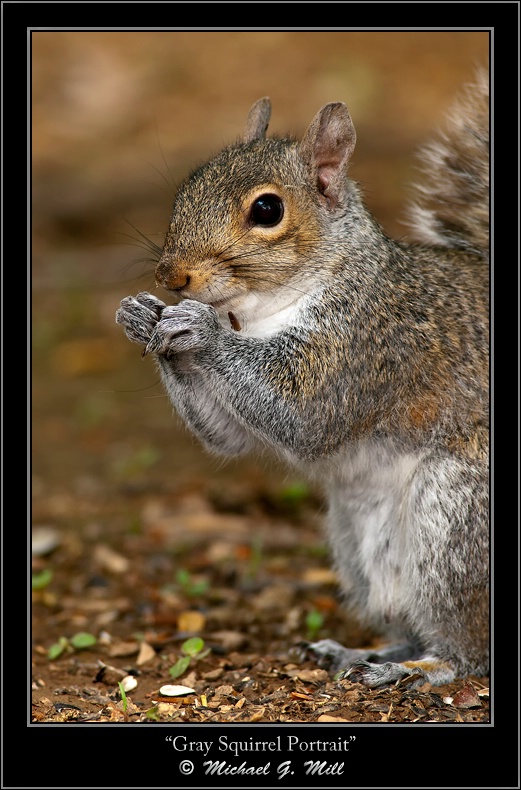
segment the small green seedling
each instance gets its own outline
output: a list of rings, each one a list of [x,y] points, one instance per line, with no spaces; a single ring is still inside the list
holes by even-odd
[[[123,714],[125,722],[129,722],[129,717],[127,709],[128,705],[127,697],[126,692],[124,686],[122,682],[118,681],[118,684],[120,691],[122,702]]]
[[[72,653],[72,649],[70,647],[69,640],[65,637],[61,637],[57,642],[50,646],[47,654],[49,659],[54,660],[60,656],[64,651],[68,650]]]
[[[289,515],[297,516],[303,507],[309,500],[311,492],[309,487],[304,481],[295,480],[284,487],[277,492],[275,502],[283,511]]]
[[[32,591],[41,590],[48,586],[52,580],[53,576],[53,572],[49,569],[45,569],[40,572],[32,574]]]
[[[175,664],[169,669],[169,675],[173,678],[177,678],[184,674],[188,668],[191,660],[190,656],[183,656],[177,660]]]
[[[118,681],[118,684],[120,691],[123,707],[123,712],[126,713],[127,711],[127,703],[128,705],[126,693],[122,682]]]
[[[157,448],[151,445],[147,445],[137,449],[133,454],[127,454],[114,463],[112,469],[113,474],[117,479],[128,480],[135,478],[146,472],[156,463],[160,460],[161,455]]]
[[[192,662],[200,660],[205,657],[211,652],[210,648],[204,649],[204,640],[199,637],[191,637],[182,644],[181,648],[181,652],[185,654],[169,669],[169,673],[172,678],[177,678],[184,674]]]
[[[324,617],[321,612],[316,609],[312,609],[306,616],[305,623],[307,631],[307,637],[310,641],[315,640],[317,636],[324,623]]]
[[[72,646],[76,649],[82,649],[90,647],[96,644],[97,641],[95,636],[87,632],[79,632],[71,637],[70,641]]]
[[[84,649],[92,646],[96,644],[97,640],[95,636],[86,632],[78,632],[69,639],[63,636],[59,638],[58,642],[54,643],[48,650],[47,656],[50,660],[54,660],[65,652],[73,653],[76,650]]]
[[[158,711],[158,706],[156,705],[146,711],[146,718],[153,721],[160,721],[160,719]]]
[[[176,581],[183,593],[189,597],[195,597],[204,593],[208,589],[209,583],[207,579],[203,579],[194,581],[190,573],[185,569],[179,569],[176,574]]]

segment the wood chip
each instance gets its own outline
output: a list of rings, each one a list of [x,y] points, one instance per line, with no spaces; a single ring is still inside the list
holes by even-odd
[[[298,692],[292,691],[294,692],[291,692],[290,696],[295,699],[301,699],[307,701],[311,701],[314,699],[309,694],[305,694]]]
[[[318,717],[317,722],[345,723],[350,721],[344,718],[331,716],[326,714],[322,714],[322,715]]]
[[[159,701],[157,705],[157,711],[159,715],[168,716],[175,714],[179,714],[179,709],[177,704],[166,702]]]

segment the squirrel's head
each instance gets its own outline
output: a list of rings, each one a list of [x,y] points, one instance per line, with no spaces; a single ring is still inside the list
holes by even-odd
[[[219,310],[237,309],[237,302],[255,293],[260,299],[271,291],[279,291],[281,285],[294,288],[314,271],[314,262],[326,235],[324,224],[343,212],[347,198],[354,188],[347,176],[347,168],[355,143],[355,131],[346,106],[342,103],[327,104],[316,115],[300,142],[287,138],[265,138],[272,107],[267,97],[257,101],[250,109],[242,138],[197,169],[181,184],[174,202],[173,212],[163,251],[156,270],[156,283],[183,298],[193,298],[213,305]]]

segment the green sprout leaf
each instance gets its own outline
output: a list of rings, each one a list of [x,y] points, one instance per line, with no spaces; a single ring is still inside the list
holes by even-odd
[[[307,613],[305,622],[309,639],[314,639],[317,635],[324,622],[324,618],[321,612],[315,609]]]
[[[177,583],[181,588],[184,593],[188,596],[193,597],[203,594],[208,588],[209,584],[208,580],[204,579],[196,581],[193,580],[189,572],[185,569],[179,569],[176,574],[176,579]]]
[[[190,574],[185,568],[180,568],[176,573],[176,579],[179,585],[183,587],[187,586],[190,582]]]
[[[125,690],[123,686],[122,682],[118,681],[118,685],[120,690],[121,697],[123,702],[123,712],[126,713],[127,709],[127,698]]]
[[[65,637],[60,637],[60,639],[49,648],[47,655],[50,660],[54,660],[60,656],[69,646],[69,640]]]
[[[70,641],[74,648],[79,649],[87,648],[95,645],[97,641],[96,637],[89,633],[85,632],[80,632],[71,637]]]
[[[181,658],[169,669],[169,673],[172,678],[177,678],[181,676],[187,669],[190,663],[191,657],[187,655]]]
[[[53,577],[53,572],[49,569],[45,569],[38,573],[32,574],[32,590],[39,590],[43,589],[48,586],[51,581]]]
[[[185,655],[178,659],[178,661],[169,669],[169,673],[172,678],[178,678],[186,671],[193,660],[198,660],[208,655],[211,651],[209,648],[204,650],[205,644],[203,639],[199,637],[191,637],[181,644],[181,650]]]
[[[309,485],[302,481],[296,481],[283,488],[280,492],[280,497],[283,502],[293,505],[298,505],[307,499],[310,493]]]
[[[195,656],[203,650],[204,646],[204,640],[199,637],[191,637],[184,642],[181,647],[182,652],[191,657]]]

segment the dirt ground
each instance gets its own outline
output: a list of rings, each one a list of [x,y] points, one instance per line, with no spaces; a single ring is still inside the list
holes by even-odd
[[[153,286],[151,252],[138,248],[142,233],[159,245],[167,227],[172,187],[196,163],[239,134],[248,108],[257,97],[269,94],[273,102],[273,131],[301,133],[320,105],[334,99],[347,101],[357,127],[359,141],[352,173],[364,186],[369,205],[392,236],[405,233],[399,221],[414,168],[413,150],[488,49],[487,33],[329,33],[35,32],[32,37],[33,95],[33,231],[32,572],[36,582],[32,604],[32,723],[228,724],[477,724],[490,722],[489,678],[470,677],[446,686],[369,690],[356,683],[336,680],[297,649],[304,641],[330,637],[351,646],[377,645],[377,638],[344,613],[321,529],[324,505],[321,494],[267,458],[222,464],[205,455],[171,412],[150,359],[142,359],[113,321],[122,297]],[[194,635],[203,641],[195,655],[187,656],[182,647]],[[164,686],[183,685],[186,690],[173,698]]]
[[[316,525],[315,498],[296,504],[254,484],[248,488],[243,484],[240,489],[219,490],[210,485],[190,492],[133,490],[125,486],[104,494],[75,497],[76,516],[87,521],[73,533],[57,530],[61,543],[49,556],[34,561],[33,571],[52,569],[53,580],[43,589],[33,593],[33,722],[60,722],[212,723],[378,722],[489,722],[489,679],[471,677],[443,687],[411,689],[406,684],[386,690],[369,690],[356,683],[334,680],[327,671],[300,654],[302,641],[330,637],[354,646],[376,644],[369,633],[357,628],[342,612],[335,583]],[[193,635],[202,638],[204,646],[179,676],[171,673],[185,654],[183,644]],[[96,645],[76,649],[71,641],[78,632],[96,636]],[[132,502],[125,518],[114,508],[119,496]],[[188,689],[177,697],[168,697],[168,685],[182,685]],[[118,682],[135,682],[124,703]],[[48,653],[62,639],[69,640],[57,659]],[[114,526],[109,543],[100,525],[109,520]]]

